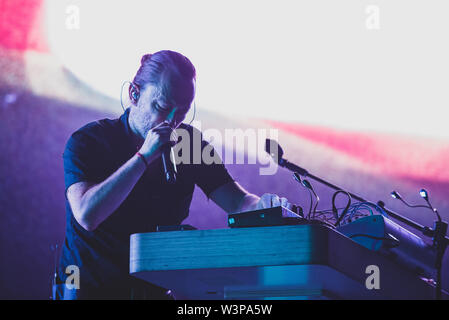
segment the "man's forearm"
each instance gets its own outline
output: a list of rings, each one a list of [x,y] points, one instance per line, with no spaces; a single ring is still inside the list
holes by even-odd
[[[79,206],[78,217],[83,227],[90,231],[94,229],[117,209],[129,194],[146,169],[146,165],[136,154],[124,164],[115,172],[104,181],[91,187],[85,192],[81,198]]]
[[[242,212],[249,211],[257,209],[257,203],[259,202],[260,198],[253,194],[249,193],[245,195],[240,203],[238,210],[235,211],[238,212]]]

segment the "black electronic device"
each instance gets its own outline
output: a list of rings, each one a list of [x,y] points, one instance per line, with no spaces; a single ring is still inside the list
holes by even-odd
[[[267,226],[290,225],[302,224],[307,223],[308,220],[302,217],[302,207],[296,206],[298,214],[286,208],[281,206],[274,207],[238,213],[228,215],[228,226],[232,228],[255,227]]]
[[[161,226],[157,226],[157,231],[159,232],[172,231],[176,231],[193,230],[197,230],[197,228],[187,224],[184,224],[182,225]]]

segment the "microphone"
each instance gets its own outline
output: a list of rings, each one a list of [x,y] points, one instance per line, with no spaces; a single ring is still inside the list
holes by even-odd
[[[164,173],[166,180],[169,184],[174,184],[176,181],[176,176],[177,172],[176,165],[174,157],[174,152],[172,147],[171,144],[167,143],[161,147],[162,149],[162,160]]]

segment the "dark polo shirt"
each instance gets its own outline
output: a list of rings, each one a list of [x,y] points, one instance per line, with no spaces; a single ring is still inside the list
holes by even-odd
[[[195,185],[199,186],[207,196],[217,188],[233,180],[213,148],[201,138],[201,133],[191,126],[183,124],[179,128],[187,129],[190,136],[190,157],[193,162],[194,152],[197,148],[193,148],[194,130],[201,140],[201,150],[207,147],[217,159],[213,164],[205,164],[200,156],[200,164],[180,164],[176,167],[178,172],[176,184],[170,185],[165,181],[161,159],[156,159],[147,169],[120,207],[115,211],[93,231],[89,232],[77,223],[66,198],[66,235],[61,257],[58,275],[62,283],[67,277],[65,272],[67,265],[77,265],[80,270],[80,289],[75,291],[78,298],[116,298],[125,299],[129,297],[130,288],[137,282],[129,276],[129,240],[132,233],[155,232],[157,226],[180,224],[188,215]],[[118,119],[105,119],[90,123],[73,133],[68,141],[63,155],[65,182],[66,189],[73,184],[82,181],[98,183],[105,180],[136,153],[137,147],[133,141],[128,121],[129,109]]]

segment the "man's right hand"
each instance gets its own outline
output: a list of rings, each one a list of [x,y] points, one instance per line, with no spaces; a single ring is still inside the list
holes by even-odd
[[[167,122],[162,122],[148,131],[147,135],[143,144],[139,151],[143,155],[149,164],[150,163],[161,155],[161,146],[170,143],[174,144],[173,141],[177,141],[177,136],[175,131],[171,128]]]

